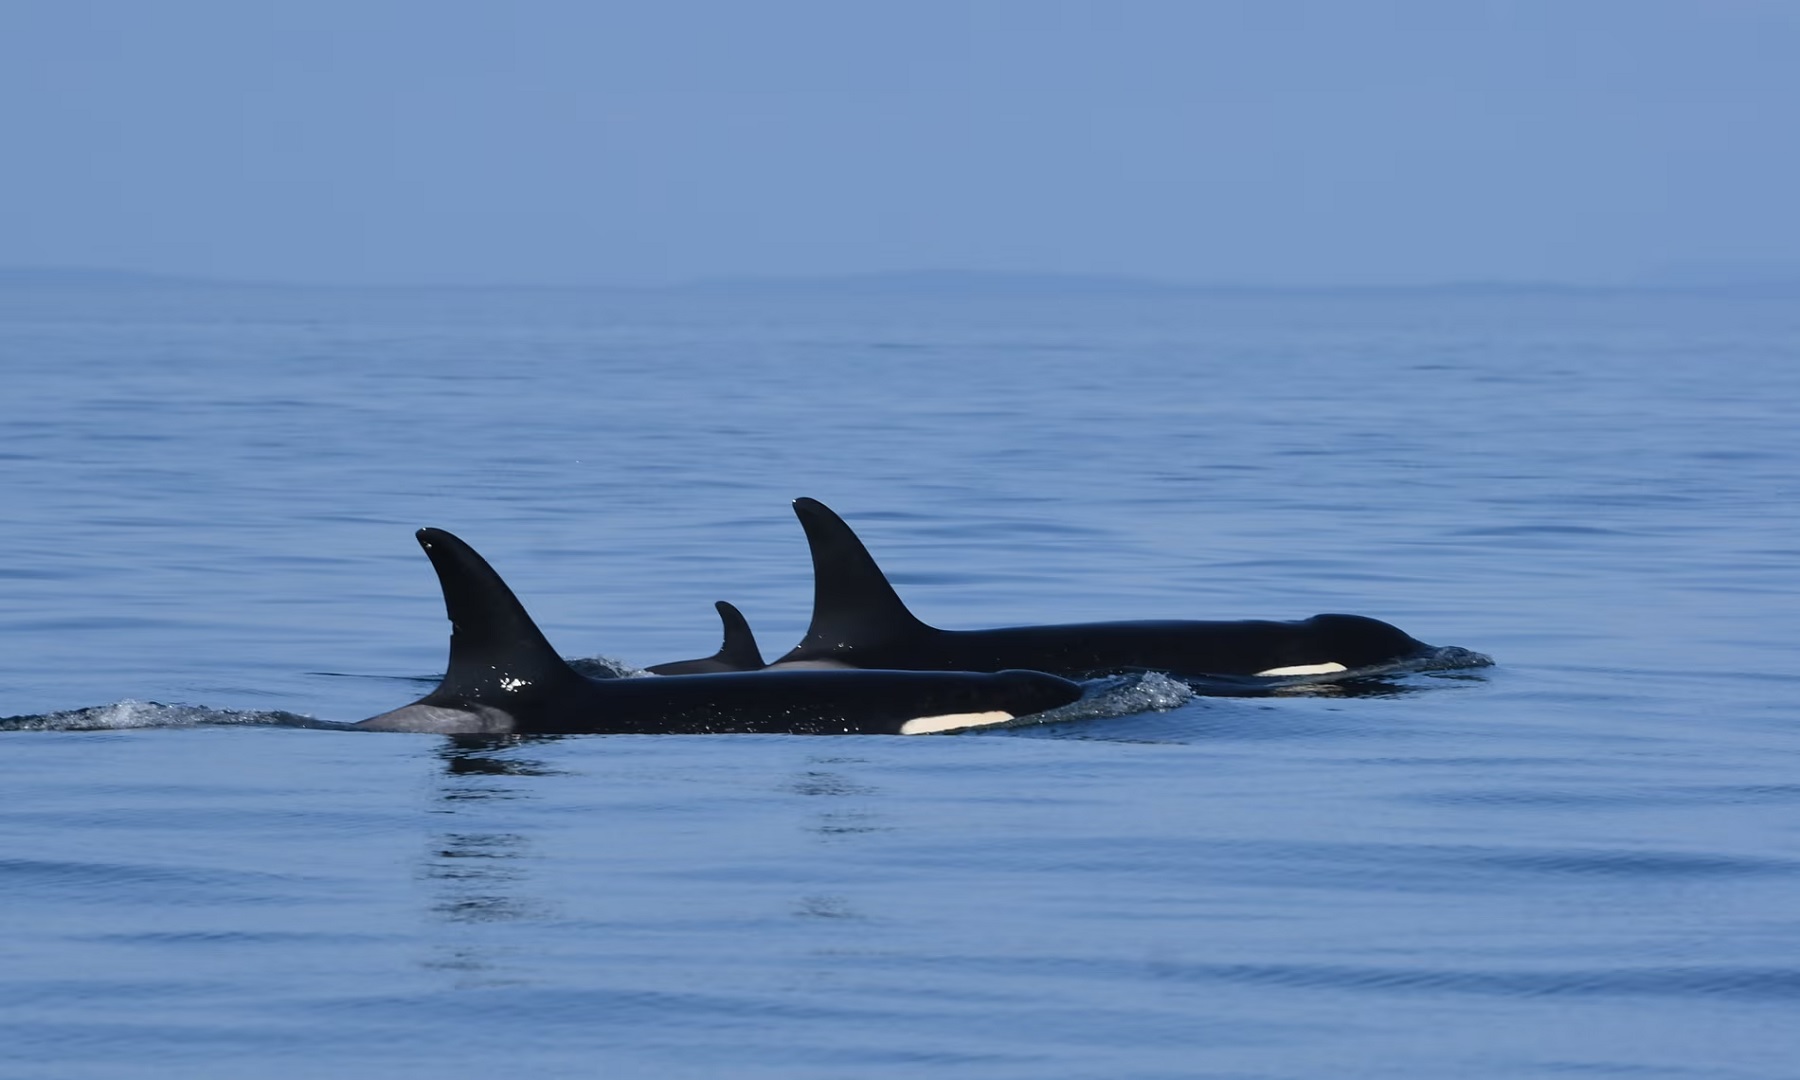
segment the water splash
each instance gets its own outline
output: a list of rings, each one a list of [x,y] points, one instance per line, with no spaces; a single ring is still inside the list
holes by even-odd
[[[650,672],[614,658],[605,656],[595,656],[582,658],[564,657],[565,661],[578,673],[591,679],[631,678],[649,676]]]
[[[1147,672],[1096,680],[1087,684],[1087,691],[1081,699],[1067,705],[1025,718],[1017,726],[1026,726],[1113,718],[1147,712],[1163,712],[1178,708],[1196,696],[1195,691],[1179,680],[1158,672]]]
[[[258,726],[337,729],[341,726],[302,715],[281,711],[230,710],[188,705],[173,705],[127,699],[116,703],[48,713],[0,718],[0,730],[23,731],[89,731],[212,726]]]

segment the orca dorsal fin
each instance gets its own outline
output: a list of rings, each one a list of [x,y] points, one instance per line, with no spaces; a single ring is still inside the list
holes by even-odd
[[[802,642],[783,659],[799,661],[933,631],[909,611],[859,538],[839,516],[819,501],[805,497],[795,500],[792,506],[807,535],[814,569],[815,596],[810,625]]]
[[[579,677],[554,650],[506,583],[474,549],[450,532],[424,527],[415,536],[431,561],[439,579],[452,630],[449,661],[443,681],[430,698],[452,698],[463,701],[492,702],[515,700],[537,688]]]
[[[719,601],[714,604],[723,625],[723,640],[720,650],[710,657],[651,665],[644,670],[661,675],[692,674],[760,670],[766,666],[748,622],[739,610],[727,602]]]
[[[743,614],[733,605],[724,601],[716,601],[715,607],[721,619],[723,630],[723,644],[714,659],[734,670],[758,670],[766,666],[752,630]]]

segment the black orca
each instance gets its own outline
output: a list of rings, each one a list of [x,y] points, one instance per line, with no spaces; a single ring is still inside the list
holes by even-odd
[[[736,607],[724,601],[714,603],[723,624],[723,640],[720,650],[712,656],[698,659],[663,663],[649,666],[644,670],[661,675],[693,674],[760,670],[766,666],[748,622]]]
[[[851,670],[699,675],[591,680],[578,674],[555,652],[507,585],[480,555],[448,531],[426,528],[416,533],[440,580],[452,631],[448,669],[440,685],[419,701],[352,725],[365,730],[476,734],[671,733],[919,734],[993,724],[1072,703],[1083,694],[1076,683],[1038,672],[944,673]]]
[[[1388,623],[1357,615],[1323,614],[1297,621],[1143,621],[1031,626],[963,631],[937,629],[919,620],[908,610],[858,537],[834,512],[816,500],[801,497],[793,505],[808,537],[814,569],[815,598],[810,627],[800,644],[769,666],[829,662],[869,668],[983,671],[1023,668],[1081,679],[1135,671],[1157,671],[1187,679],[1330,677],[1437,658],[1440,666],[1482,666],[1492,660],[1467,650],[1429,646]]]

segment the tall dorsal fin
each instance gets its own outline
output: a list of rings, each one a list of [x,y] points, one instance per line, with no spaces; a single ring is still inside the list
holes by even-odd
[[[815,597],[810,625],[803,641],[783,659],[795,660],[868,646],[932,630],[910,613],[859,538],[832,510],[816,500],[802,497],[792,505],[807,535],[814,569]]]
[[[670,662],[648,666],[645,670],[661,675],[690,674],[760,670],[766,666],[749,624],[739,610],[727,602],[719,601],[714,604],[723,624],[723,642],[717,653],[708,658]]]
[[[453,534],[440,529],[422,528],[415,535],[438,575],[452,629],[448,667],[442,683],[430,697],[491,702],[518,698],[521,693],[577,676],[557,654],[504,581],[476,551]]]

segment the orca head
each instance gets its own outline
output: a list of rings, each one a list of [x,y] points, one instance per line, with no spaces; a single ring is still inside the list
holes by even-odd
[[[1319,665],[1334,663],[1343,665],[1343,669],[1354,670],[1424,657],[1436,653],[1435,648],[1414,638],[1391,624],[1370,617],[1348,614],[1317,614],[1302,623],[1312,631],[1307,653],[1316,654]]]
[[[571,686],[587,683],[558,656],[505,582],[475,550],[448,531],[426,527],[415,534],[437,573],[452,630],[447,671],[439,686],[416,703],[368,719],[354,726],[367,730],[486,734],[510,732]]]

